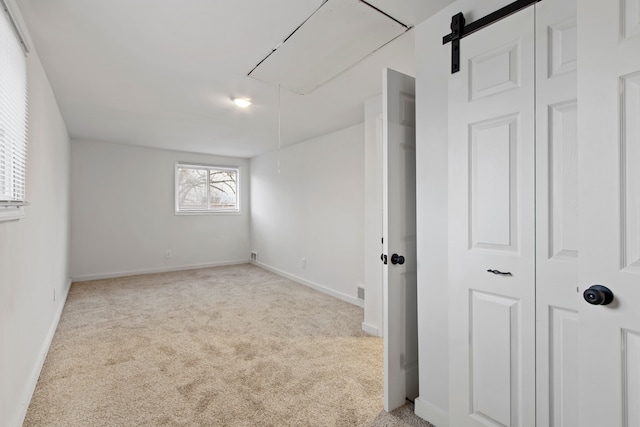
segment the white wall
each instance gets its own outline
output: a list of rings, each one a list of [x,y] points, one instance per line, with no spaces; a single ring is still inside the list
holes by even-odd
[[[382,224],[383,217],[382,212],[382,170],[383,166],[382,157],[382,94],[365,101],[365,201],[364,222],[365,226],[364,245],[364,277],[365,293],[363,329],[369,333],[379,336],[383,336],[383,265],[380,259],[383,249],[381,239],[383,235]]]
[[[100,142],[73,140],[71,144],[71,275],[76,280],[202,267],[248,261],[250,236],[249,223],[249,160],[161,150]],[[241,214],[174,215],[174,170],[176,161],[186,161],[223,166],[236,166],[240,168]],[[172,250],[172,258],[165,258],[165,250]]]
[[[30,88],[29,98],[30,110],[29,124],[27,194],[29,206],[25,207],[26,217],[17,221],[0,222],[0,426],[17,426],[21,425],[62,309],[70,285],[68,264],[69,260],[68,242],[69,220],[69,137],[52,91],[36,52],[33,48],[28,57]]]
[[[364,153],[364,128],[362,124],[306,141],[251,159],[251,197],[252,249],[258,253],[258,264],[279,273],[348,301],[361,305],[357,298],[357,285],[363,283]],[[306,259],[306,270],[301,267],[302,257]]]
[[[511,0],[459,0],[416,27],[416,55],[417,71],[416,76],[417,156],[417,219],[419,366],[419,384],[420,394],[415,403],[415,413],[438,427],[448,426],[449,397],[448,328],[449,321],[448,298],[448,261],[447,257],[448,239],[448,154],[448,81],[451,63],[451,44],[442,45],[442,37],[450,32],[451,16],[462,11],[468,24],[508,4]],[[464,39],[460,47],[464,50]]]

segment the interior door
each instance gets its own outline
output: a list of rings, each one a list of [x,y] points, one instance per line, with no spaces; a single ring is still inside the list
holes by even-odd
[[[384,346],[384,410],[390,411],[405,404],[407,398],[414,399],[418,394],[418,382],[417,289],[415,171],[415,78],[386,68],[383,72],[383,240],[383,257],[387,257],[383,266],[383,299],[384,303],[383,324]]]
[[[449,246],[450,380],[450,426],[535,426],[535,291],[534,166],[535,162],[534,65],[534,7],[529,7],[464,38],[460,44],[460,72],[451,75],[449,82]]]
[[[536,4],[536,328],[537,426],[550,426],[578,427],[579,377],[579,314],[582,296],[577,292],[578,284],[579,233],[578,226],[578,162],[577,115],[578,111],[577,88],[577,28],[575,0],[546,0]]]
[[[607,305],[593,305],[582,300],[580,306],[580,427],[608,426],[617,427],[640,426],[640,2],[636,0],[610,2],[592,1],[578,2],[578,13],[580,17],[578,91],[580,95],[579,124],[580,235],[583,242],[579,259],[579,280],[581,293],[594,284],[604,285],[614,293],[614,301]]]

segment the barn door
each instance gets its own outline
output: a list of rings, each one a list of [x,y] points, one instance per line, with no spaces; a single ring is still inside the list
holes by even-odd
[[[451,75],[449,82],[449,207],[450,389],[450,426],[535,426],[535,286],[534,169],[535,165],[534,74],[534,7],[528,7],[463,39],[461,43],[460,71]]]
[[[452,425],[529,426],[579,426],[579,317],[578,267],[579,253],[577,99],[577,28],[575,0],[544,0],[464,39],[459,74],[451,77],[449,106],[451,204],[450,251],[452,353],[451,382]]]
[[[640,426],[640,2],[636,0],[619,1],[582,1],[577,4],[580,18],[579,71],[578,87],[580,96],[579,123],[579,167],[581,215],[579,232],[583,243],[579,259],[579,281],[581,294],[592,285],[603,285],[612,291],[614,298],[611,304],[601,306],[580,300],[580,427],[608,426],[615,427]],[[597,304],[600,295],[592,293],[591,302]]]

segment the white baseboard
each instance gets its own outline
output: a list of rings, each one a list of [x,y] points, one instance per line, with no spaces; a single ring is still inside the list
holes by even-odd
[[[439,408],[423,400],[419,397],[415,399],[414,406],[414,413],[419,417],[431,423],[436,427],[449,427],[449,419],[448,414]]]
[[[82,275],[72,276],[72,280],[75,282],[114,278],[148,274],[160,273],[189,270],[200,269],[230,265],[245,264],[250,262],[247,258],[243,260],[224,261],[211,263],[164,267],[147,269],[135,270],[118,272]]]
[[[352,304],[364,308],[364,302],[356,297],[353,297],[334,290],[291,274],[284,271],[260,262],[255,261],[251,261],[251,263],[274,273],[321,292],[332,296]]]
[[[22,397],[19,410],[17,412],[14,421],[11,425],[17,427],[22,426],[27,413],[30,402],[35,390],[43,367],[61,317],[68,295],[72,281],[70,277],[67,283],[63,290],[63,294],[57,307],[55,315],[52,323],[41,347],[35,364],[28,379],[27,386]]]
[[[371,335],[379,337],[382,337],[381,331],[375,326],[372,325],[365,322],[362,322],[362,330]]]

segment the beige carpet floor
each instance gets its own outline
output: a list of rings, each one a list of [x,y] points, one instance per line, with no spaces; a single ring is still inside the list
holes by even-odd
[[[382,411],[382,340],[361,331],[362,309],[308,288],[254,266],[247,264],[232,266],[75,283],[74,282],[23,426],[430,426],[414,415],[409,405],[389,414]]]

